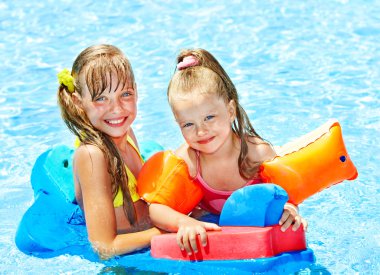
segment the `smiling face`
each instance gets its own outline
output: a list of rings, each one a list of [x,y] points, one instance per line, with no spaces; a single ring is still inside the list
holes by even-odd
[[[233,101],[226,103],[224,100],[214,93],[199,93],[195,91],[188,94],[182,94],[171,98],[171,104],[174,115],[184,138],[190,147],[203,153],[210,154],[214,153],[223,146],[228,139],[232,137],[232,132],[231,123],[233,122],[235,115],[235,105]]]
[[[125,82],[124,88],[118,80],[116,74],[112,74],[111,77],[110,86],[101,93],[93,97],[88,88],[85,84],[81,95],[77,95],[79,103],[85,112],[92,125],[97,129],[103,132],[112,138],[117,138],[124,137],[127,133],[129,128],[136,117],[137,109],[137,92],[132,83]]]

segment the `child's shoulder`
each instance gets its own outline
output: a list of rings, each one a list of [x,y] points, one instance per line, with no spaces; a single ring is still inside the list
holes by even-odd
[[[76,181],[79,183],[82,189],[85,188],[87,191],[89,187],[90,188],[95,190],[96,186],[101,188],[97,190],[104,190],[104,184],[109,180],[109,176],[106,159],[104,154],[99,147],[94,145],[82,144],[75,150],[74,157],[73,168]]]
[[[86,144],[81,144],[76,150],[74,154],[74,163],[82,166],[91,164],[92,165],[103,164],[106,162],[105,158],[104,153],[100,148],[94,145]]]
[[[276,156],[276,153],[272,145],[268,142],[257,137],[249,137],[248,140],[248,156],[253,160],[258,162],[262,162],[266,161],[271,160]]]
[[[188,167],[190,175],[194,177],[196,174],[196,154],[194,150],[190,148],[188,144],[187,143],[183,143],[179,148],[174,151],[174,154],[185,161]]]

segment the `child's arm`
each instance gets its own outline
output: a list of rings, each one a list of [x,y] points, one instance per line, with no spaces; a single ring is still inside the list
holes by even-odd
[[[112,193],[110,179],[105,158],[103,153],[98,147],[90,145],[82,145],[77,149],[74,159],[74,173],[77,181],[79,181],[82,194],[84,211],[89,239],[95,251],[103,258],[108,258],[113,256],[128,253],[140,249],[149,245],[152,236],[160,234],[160,230],[156,228],[152,228],[144,231],[126,234],[117,235],[117,226],[115,212],[112,199]]]
[[[221,228],[216,224],[199,221],[195,219],[183,214],[178,212],[171,208],[165,205],[159,204],[150,204],[149,209],[150,217],[153,223],[164,230],[173,232],[177,232],[177,243],[181,250],[185,250],[190,256],[192,252],[197,253],[198,249],[196,243],[197,235],[199,235],[202,246],[207,246],[207,236],[206,231],[215,230],[220,230]]]

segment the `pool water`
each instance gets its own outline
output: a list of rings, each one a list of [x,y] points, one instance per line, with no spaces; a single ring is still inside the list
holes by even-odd
[[[207,49],[217,57],[237,86],[241,101],[258,132],[275,145],[281,145],[316,128],[330,118],[337,118],[341,123],[347,149],[359,172],[358,180],[344,182],[312,197],[300,205],[301,213],[309,222],[307,237],[309,247],[315,251],[316,264],[299,274],[380,274],[380,209],[378,201],[380,193],[380,166],[380,1],[318,1],[119,1],[34,1],[5,0],[0,3],[0,107],[0,258],[0,274],[122,274],[126,273],[143,274],[138,270],[120,267],[112,268],[74,256],[64,255],[46,260],[25,255],[18,250],[14,243],[15,232],[23,214],[33,202],[33,194],[30,184],[30,175],[34,162],[39,155],[56,144],[71,145],[74,139],[61,120],[56,101],[56,73],[63,68],[70,67],[77,54],[87,46],[100,43],[114,44],[122,49],[130,58],[136,77],[139,94],[139,113],[134,128],[140,140],[155,139],[167,148],[174,148],[183,142],[166,100],[166,87],[174,69],[176,55],[181,48],[200,47]]]

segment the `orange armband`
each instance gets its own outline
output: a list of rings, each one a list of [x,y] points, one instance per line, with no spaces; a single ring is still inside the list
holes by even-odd
[[[202,198],[203,194],[200,187],[189,174],[187,165],[183,159],[177,157],[170,151],[163,151],[155,154],[145,163],[138,177],[137,187],[139,195],[148,203],[155,203],[167,205],[173,209],[184,214],[188,214],[195,208]]]
[[[352,180],[356,178],[358,174],[356,169],[348,154],[344,144],[340,124],[335,120],[330,120],[319,128],[296,140],[283,146],[278,152],[278,156],[272,160],[263,163],[261,167],[260,174],[264,181],[273,183],[279,185],[285,189],[289,196],[289,202],[293,203],[297,205],[314,194],[322,190],[347,179]]]

